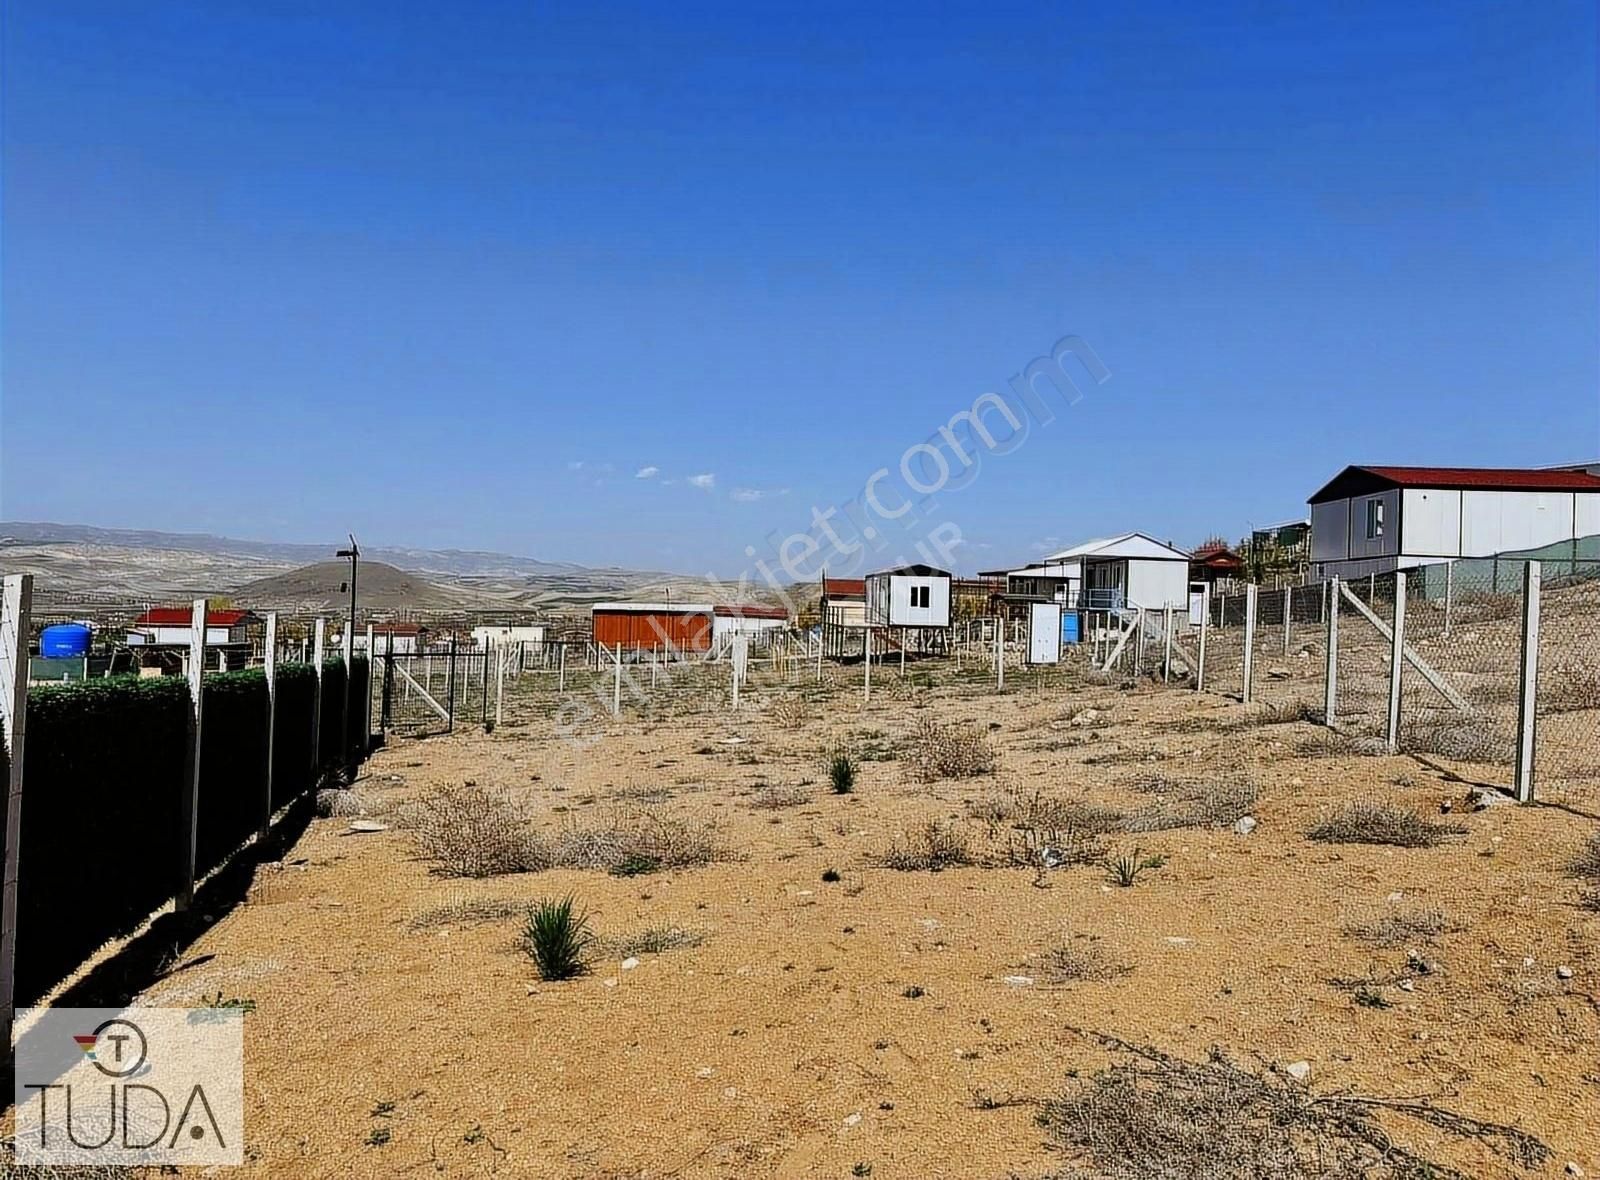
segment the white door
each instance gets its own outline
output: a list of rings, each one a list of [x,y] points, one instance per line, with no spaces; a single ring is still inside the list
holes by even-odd
[[[1032,603],[1030,611],[1029,663],[1034,664],[1058,664],[1060,659],[1061,631],[1061,606],[1057,603]]]
[[[1189,625],[1195,627],[1200,626],[1204,614],[1206,598],[1206,583],[1190,583],[1188,598],[1188,617]]]

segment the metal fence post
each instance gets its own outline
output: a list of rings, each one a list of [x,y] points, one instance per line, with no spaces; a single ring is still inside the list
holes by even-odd
[[[263,667],[267,696],[267,735],[266,760],[261,810],[257,834],[258,839],[266,839],[273,810],[272,802],[273,796],[276,714],[277,611],[271,611],[266,614],[263,660]]]
[[[1196,691],[1204,691],[1208,632],[1210,623],[1211,589],[1209,584],[1202,588],[1202,603],[1196,674]]]
[[[1387,747],[1390,753],[1396,752],[1398,748],[1403,666],[1405,662],[1404,636],[1406,613],[1406,586],[1407,574],[1403,571],[1396,571],[1395,575],[1390,674],[1386,735]]]
[[[621,683],[622,676],[621,645],[620,640],[615,646],[614,686],[612,712],[613,718],[620,717]]]
[[[1257,615],[1258,597],[1258,586],[1253,583],[1246,586],[1245,605],[1242,701],[1246,704],[1252,703],[1254,652],[1254,633]]]
[[[1447,561],[1446,566],[1443,637],[1449,638],[1451,633],[1453,594],[1453,577],[1454,561]]]
[[[872,646],[872,631],[870,625],[865,629],[864,648],[865,655],[864,664],[864,700],[870,701]]]
[[[1340,582],[1336,575],[1326,583],[1327,608],[1326,612],[1324,725],[1332,729],[1335,724],[1337,699],[1337,674],[1338,622],[1340,599]]]
[[[1515,767],[1514,794],[1519,802],[1528,803],[1534,800],[1536,720],[1542,567],[1540,561],[1528,561],[1524,573],[1522,636],[1519,687],[1518,735]]]
[[[1173,632],[1174,613],[1172,605],[1168,602],[1164,609],[1163,627],[1164,635],[1163,674],[1163,683],[1170,683],[1171,662],[1174,637]]]
[[[188,727],[184,782],[180,799],[180,855],[182,859],[175,909],[180,912],[189,909],[194,897],[197,861],[198,797],[201,774],[201,749],[203,702],[203,679],[207,616],[206,599],[198,598],[193,601],[187,678],[191,700]]]
[[[369,622],[366,629],[365,655],[368,667],[367,680],[364,701],[362,743],[357,757],[365,758],[370,745],[372,706],[372,699],[374,688],[375,653],[374,648],[374,625]]]
[[[12,1043],[11,1031],[14,1018],[20,838],[25,740],[33,575],[7,575],[0,585],[0,723],[8,756],[3,875],[3,886],[0,890],[0,1034],[8,1051]]]
[[[997,692],[1003,692],[1004,686],[1004,629],[1002,621],[997,620],[995,629],[996,643],[996,650],[995,654],[996,660]]]
[[[1282,590],[1283,623],[1284,633],[1283,654],[1286,658],[1290,655],[1291,645],[1292,619],[1292,586],[1285,586]]]
[[[565,683],[565,672],[567,644],[563,642],[559,645],[558,660],[558,693],[564,693]]]

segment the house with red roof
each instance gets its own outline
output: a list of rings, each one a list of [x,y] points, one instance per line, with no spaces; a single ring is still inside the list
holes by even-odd
[[[1539,549],[1600,534],[1600,477],[1580,469],[1423,467],[1358,465],[1347,467],[1310,497],[1313,576],[1351,578],[1400,569]]]
[[[192,608],[186,607],[156,607],[147,610],[138,617],[126,637],[127,646],[190,646],[192,630]],[[257,615],[244,609],[207,609],[205,623],[207,645],[247,644],[250,640],[249,628],[260,621]]]

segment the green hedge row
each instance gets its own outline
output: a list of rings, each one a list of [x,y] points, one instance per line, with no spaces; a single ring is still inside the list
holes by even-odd
[[[119,677],[30,689],[19,882],[17,1003],[32,1003],[109,939],[128,934],[178,890],[185,851],[180,826],[190,701],[186,679]],[[256,829],[262,817],[268,733],[268,701],[264,673],[255,669],[206,676],[197,821],[197,872],[202,875],[224,862]],[[278,669],[273,794],[274,810],[313,787],[340,759],[344,667],[338,660],[325,664],[320,768],[311,766],[316,674],[309,665],[285,665]],[[349,727],[352,758],[364,758],[365,661],[354,662]]]

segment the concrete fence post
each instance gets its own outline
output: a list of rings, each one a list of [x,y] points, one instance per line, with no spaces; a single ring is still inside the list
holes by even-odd
[[[1207,584],[1202,590],[1202,604],[1198,642],[1198,654],[1196,672],[1196,691],[1203,691],[1205,686],[1206,659],[1208,634],[1210,623],[1211,587]]]
[[[1401,706],[1402,676],[1406,657],[1404,639],[1406,615],[1406,586],[1407,576],[1404,571],[1396,571],[1395,576],[1389,688],[1386,733],[1387,748],[1391,754],[1398,750]]]
[[[3,881],[0,891],[0,1032],[9,1051],[14,1017],[21,817],[22,803],[33,574],[7,575],[0,584],[0,728],[8,754]]]
[[[189,908],[193,900],[197,871],[198,797],[201,774],[201,755],[203,708],[203,678],[206,640],[207,604],[204,598],[193,599],[187,679],[191,701],[188,719],[184,782],[180,799],[180,874],[174,909],[181,912]]]
[[[1338,622],[1340,603],[1340,580],[1335,576],[1326,583],[1327,596],[1325,654],[1324,724],[1330,728],[1336,727],[1337,687]]]
[[[1514,795],[1519,802],[1530,803],[1534,800],[1535,782],[1536,715],[1542,572],[1542,563],[1530,560],[1526,565],[1524,576],[1522,634],[1519,685],[1518,735],[1515,766]]]
[[[997,619],[995,631],[995,651],[997,686],[997,692],[1003,692],[1004,686],[1004,632],[1003,623]]]
[[[1164,609],[1163,627],[1164,639],[1163,668],[1163,683],[1170,683],[1170,675],[1174,637],[1173,633],[1174,617],[1173,607],[1169,602]]]
[[[321,754],[320,743],[323,704],[323,670],[326,636],[326,618],[318,616],[314,621],[312,657],[315,680],[314,687],[313,727],[311,747],[311,769],[312,787],[317,786],[320,780]]]
[[[558,658],[558,694],[564,693],[565,681],[565,671],[567,644],[563,642],[559,645]]]
[[[1446,562],[1443,636],[1448,639],[1451,634],[1453,598],[1453,578],[1454,561]]]
[[[1292,586],[1285,586],[1282,591],[1283,627],[1284,632],[1283,643],[1283,654],[1286,658],[1290,655],[1291,647],[1292,617]]]
[[[621,645],[620,641],[615,644],[614,663],[614,680],[612,714],[615,719],[620,717],[621,686],[622,676]]]
[[[262,787],[262,801],[257,832],[258,841],[267,837],[273,812],[274,758],[275,753],[277,633],[278,613],[270,610],[265,617],[265,629],[263,669],[267,695],[267,738],[264,781]]]
[[[358,757],[365,758],[370,745],[372,705],[375,675],[375,629],[373,624],[369,622],[366,628],[365,656],[368,668],[363,714],[362,748],[358,752]]]
[[[870,626],[865,629],[864,649],[865,653],[864,666],[864,700],[870,701],[872,653],[872,630]]]
[[[1242,700],[1246,705],[1252,702],[1254,653],[1254,638],[1258,601],[1258,586],[1252,583],[1246,586],[1245,601],[1244,640],[1242,678]]]

